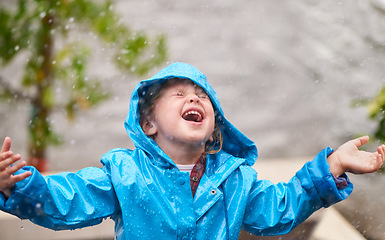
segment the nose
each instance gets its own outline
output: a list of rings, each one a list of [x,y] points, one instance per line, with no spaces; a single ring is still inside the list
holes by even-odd
[[[191,103],[198,103],[199,101],[199,97],[197,95],[193,94],[191,94],[188,99],[188,102]]]

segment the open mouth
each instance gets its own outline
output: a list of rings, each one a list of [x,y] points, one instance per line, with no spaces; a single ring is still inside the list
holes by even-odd
[[[203,118],[202,114],[199,112],[194,110],[190,110],[190,111],[185,112],[182,116],[183,119],[187,121],[200,122],[202,122]]]

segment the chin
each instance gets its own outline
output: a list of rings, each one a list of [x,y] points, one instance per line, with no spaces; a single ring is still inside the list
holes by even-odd
[[[209,139],[209,137],[191,137],[187,140],[190,142],[195,144],[193,145],[199,145],[197,144],[204,146]]]

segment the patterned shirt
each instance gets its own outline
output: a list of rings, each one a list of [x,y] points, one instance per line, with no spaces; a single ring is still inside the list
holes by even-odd
[[[191,171],[190,176],[190,183],[193,196],[194,197],[200,181],[205,171],[206,161],[206,154],[203,154],[197,162]]]

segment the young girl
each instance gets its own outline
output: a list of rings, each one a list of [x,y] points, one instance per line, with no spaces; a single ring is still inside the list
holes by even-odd
[[[80,228],[97,224],[109,217],[115,221],[116,239],[237,239],[241,228],[257,235],[274,235],[287,233],[318,209],[329,206],[348,197],[353,187],[344,172],[369,173],[378,170],[384,161],[385,145],[380,146],[375,153],[359,151],[358,147],[368,142],[368,137],[363,137],[347,142],[335,151],[330,148],[323,149],[312,161],[305,164],[288,183],[273,184],[269,181],[257,179],[257,173],[251,168],[257,157],[257,149],[254,143],[233,126],[224,116],[216,94],[202,73],[192,66],[184,63],[173,63],[151,78],[138,84],[131,96],[129,113],[125,122],[125,127],[136,148],[132,150],[126,149],[113,149],[102,157],[103,168],[87,168],[75,173],[64,173],[44,177],[32,167],[25,167],[24,161],[11,165],[22,158],[10,152],[11,138],[5,138],[0,157],[0,209],[45,227],[57,230]]]

